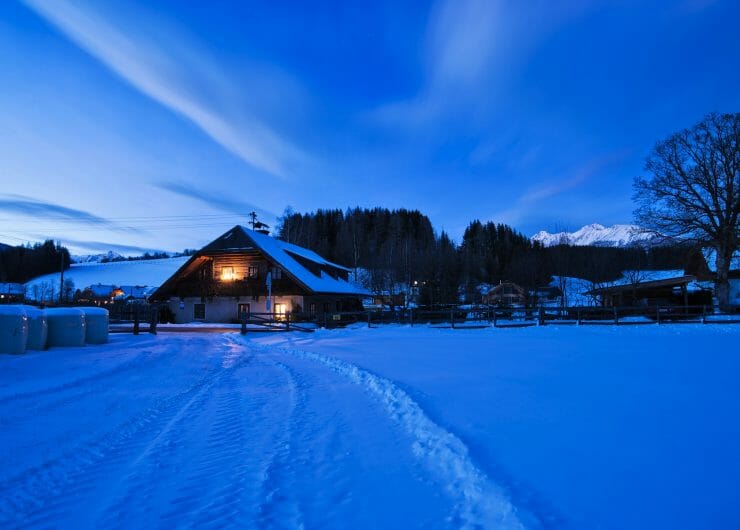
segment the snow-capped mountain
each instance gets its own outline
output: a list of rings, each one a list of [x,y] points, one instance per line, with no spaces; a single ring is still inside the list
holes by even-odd
[[[652,232],[648,232],[636,225],[618,224],[608,227],[598,224],[589,224],[574,232],[568,232],[550,233],[546,231],[541,231],[534,235],[530,240],[539,242],[546,246],[552,246],[560,244],[566,244],[574,246],[600,246],[619,247],[640,246],[666,243],[666,239]]]
[[[125,258],[120,254],[112,251],[107,251],[109,252],[104,253],[85,255],[77,255],[71,256],[73,262],[78,263],[100,263],[104,261],[113,261],[123,259]]]

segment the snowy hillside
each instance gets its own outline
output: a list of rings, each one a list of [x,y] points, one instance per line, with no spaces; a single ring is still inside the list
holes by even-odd
[[[539,242],[546,246],[552,246],[560,244],[566,244],[574,246],[597,246],[624,247],[638,245],[653,244],[664,241],[664,238],[645,231],[636,225],[618,224],[608,227],[598,224],[589,224],[574,232],[568,232],[550,233],[546,231],[541,231],[534,235],[530,240]]]
[[[156,287],[160,285],[188,260],[188,255],[174,258],[151,260],[126,261],[102,263],[85,263],[73,264],[65,273],[65,279],[72,279],[75,289],[83,289],[94,284],[114,285],[118,286],[129,285]],[[38,277],[26,283],[28,297],[32,299],[42,297],[41,293],[47,291],[49,285],[55,285],[57,290],[60,277],[58,273],[54,273]]]

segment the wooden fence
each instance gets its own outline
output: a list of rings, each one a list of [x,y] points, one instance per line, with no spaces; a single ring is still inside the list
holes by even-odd
[[[231,327],[220,324],[204,324],[205,327],[226,330],[240,329],[244,333],[250,331],[312,331],[317,328],[337,328],[359,323],[374,327],[386,324],[423,325],[442,328],[471,329],[490,327],[505,328],[552,325],[635,325],[696,323],[707,324],[731,324],[740,323],[740,308],[721,310],[708,306],[657,306],[644,307],[590,307],[582,306],[568,307],[502,308],[490,306],[460,307],[446,307],[430,309],[410,308],[324,313],[317,315],[306,313],[288,313],[279,315],[271,313],[250,313],[241,320],[234,320]],[[137,305],[110,312],[111,329],[117,331],[157,331],[161,314],[156,306]],[[204,328],[168,326],[164,328],[159,329],[171,331],[194,331]]]

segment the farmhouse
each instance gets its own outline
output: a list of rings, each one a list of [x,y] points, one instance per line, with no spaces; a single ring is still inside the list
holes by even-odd
[[[151,295],[150,302],[166,303],[179,324],[193,321],[214,322],[237,322],[242,315],[267,312],[281,319],[287,313],[302,314],[308,317],[320,317],[327,313],[362,309],[361,299],[370,293],[348,281],[350,269],[328,261],[310,250],[276,239],[265,234],[237,225],[196,253]]]
[[[525,306],[527,301],[527,294],[525,290],[517,284],[510,282],[501,282],[491,289],[482,297],[484,304],[506,307]]]

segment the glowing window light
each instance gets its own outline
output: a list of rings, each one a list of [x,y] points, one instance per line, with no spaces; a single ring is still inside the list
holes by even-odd
[[[224,281],[231,281],[235,279],[234,271],[234,267],[222,267],[221,279]]]

